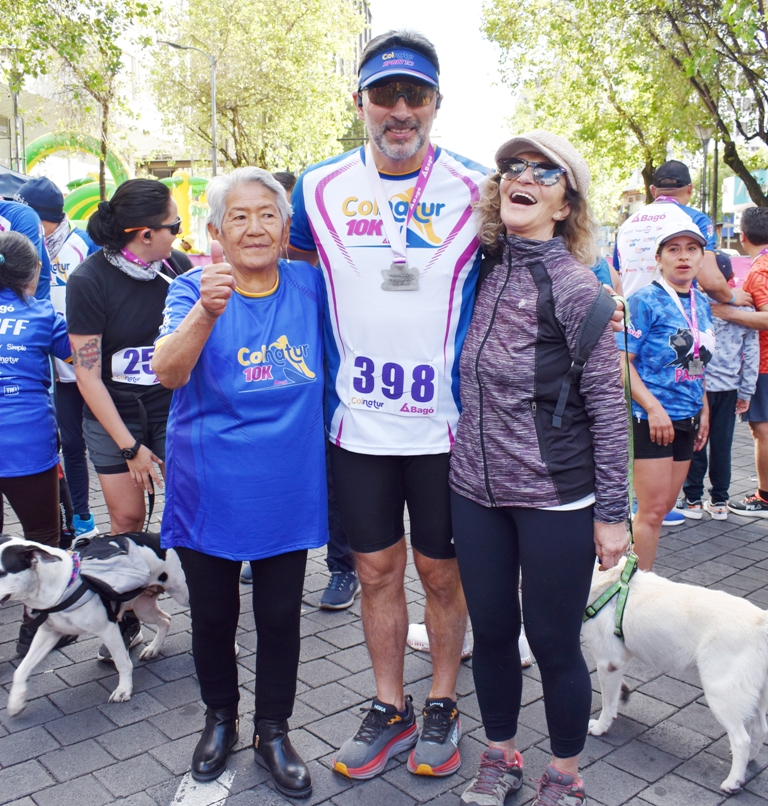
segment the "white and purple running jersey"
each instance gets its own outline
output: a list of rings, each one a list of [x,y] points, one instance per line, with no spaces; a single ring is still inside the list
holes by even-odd
[[[682,205],[670,197],[661,197],[649,205],[643,207],[628,218],[622,225],[617,234],[613,265],[620,274],[624,296],[628,297],[653,281],[656,268],[656,238],[661,231],[665,230],[672,224],[678,225],[682,231],[694,224],[707,240],[705,250],[715,251],[717,239],[714,227],[710,219],[702,212],[690,207]]]
[[[418,455],[448,452],[452,446],[459,414],[459,357],[471,315],[480,260],[477,222],[470,203],[479,199],[480,185],[488,171],[479,165],[439,148],[424,194],[416,208],[407,233],[407,266],[418,269],[418,290],[383,291],[383,272],[391,269],[393,258],[365,165],[365,150],[359,149],[310,167],[301,175],[292,197],[294,211],[290,240],[293,248],[318,254],[326,285],[326,426],[329,438],[341,447],[354,452],[381,455]],[[403,226],[419,171],[401,175],[381,175],[396,225]]]

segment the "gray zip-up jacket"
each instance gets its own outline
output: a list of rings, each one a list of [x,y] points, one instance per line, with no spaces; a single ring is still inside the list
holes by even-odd
[[[581,323],[600,289],[595,275],[568,252],[561,237],[542,242],[506,236],[503,258],[485,279],[477,299],[460,361],[462,411],[451,461],[450,483],[453,490],[484,506],[551,507],[575,502],[595,493],[594,519],[606,523],[622,522],[628,515],[628,419],[623,392],[618,349],[608,326],[587,360],[578,385],[572,385],[560,429],[553,426],[552,417],[564,376],[569,369]]]

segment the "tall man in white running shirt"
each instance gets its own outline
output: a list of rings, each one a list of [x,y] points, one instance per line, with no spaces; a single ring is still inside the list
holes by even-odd
[[[404,30],[373,39],[363,52],[356,103],[369,132],[370,145],[308,168],[296,185],[290,244],[292,257],[320,261],[327,293],[326,328],[326,420],[336,492],[343,525],[353,549],[362,589],[363,624],[376,678],[377,695],[357,734],[345,742],[334,760],[334,770],[353,778],[370,778],[382,771],[390,756],[415,746],[407,765],[415,774],[448,775],[458,769],[460,726],[455,687],[467,615],[452,543],[448,480],[449,455],[459,414],[458,359],[469,322],[480,259],[472,202],[478,199],[484,168],[430,144],[429,135],[440,104],[438,58],[430,41]],[[425,614],[434,670],[420,738],[411,699],[403,691],[403,664],[408,621],[404,584],[407,555],[403,520],[407,501],[413,558],[426,594]]]
[[[624,296],[627,297],[652,282],[656,266],[656,235],[672,222],[685,226],[693,222],[707,240],[702,267],[696,280],[712,298],[724,303],[739,305],[752,305],[751,297],[740,289],[731,289],[718,268],[715,256],[716,242],[715,230],[711,221],[704,213],[688,206],[693,193],[693,186],[688,167],[680,161],[670,159],[655,170],[651,191],[655,201],[632,214],[621,226],[617,235],[613,264],[620,275]]]

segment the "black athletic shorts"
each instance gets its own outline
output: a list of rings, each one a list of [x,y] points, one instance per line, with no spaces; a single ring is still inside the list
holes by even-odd
[[[693,417],[671,422],[674,428],[674,438],[672,442],[665,446],[652,441],[650,435],[649,420],[639,420],[635,417],[632,418],[635,459],[655,459],[672,457],[675,462],[691,461],[694,451],[694,443],[698,432],[700,421],[700,413]]]
[[[380,551],[397,543],[404,536],[404,505],[408,505],[411,547],[430,559],[448,559],[456,557],[452,537],[449,483],[449,453],[413,456],[382,456],[351,452],[330,443],[330,458],[336,497],[343,528],[354,551],[364,553]]]

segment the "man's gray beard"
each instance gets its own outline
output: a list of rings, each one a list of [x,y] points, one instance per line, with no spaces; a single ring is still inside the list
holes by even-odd
[[[392,127],[385,124],[377,128],[372,128],[369,124],[369,134],[371,139],[385,156],[393,160],[402,161],[412,158],[424,146],[428,139],[428,133],[419,121],[407,121],[408,125],[415,123],[414,130],[416,134],[415,140],[408,142],[391,143],[386,138],[386,132]]]

